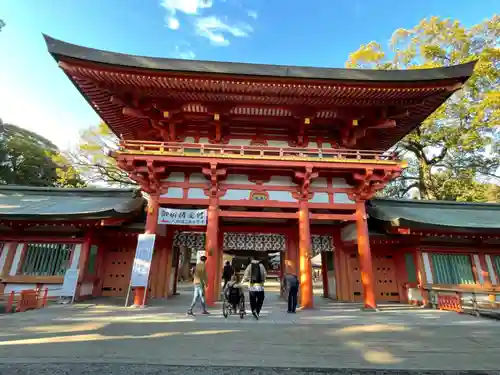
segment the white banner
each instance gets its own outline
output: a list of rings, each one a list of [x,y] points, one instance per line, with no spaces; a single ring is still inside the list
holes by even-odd
[[[149,274],[153,255],[155,239],[155,234],[139,234],[138,238],[138,242],[135,255],[130,282],[130,287],[148,287]]]
[[[62,288],[60,295],[62,297],[71,297],[72,300],[75,296],[75,294],[77,286],[79,274],[79,270],[77,269],[71,269],[71,268],[66,270],[64,277]]]
[[[198,210],[182,209],[178,209],[166,208],[160,207],[159,211],[158,220],[158,224],[177,225],[190,225],[205,226],[207,223],[207,210],[205,209]]]

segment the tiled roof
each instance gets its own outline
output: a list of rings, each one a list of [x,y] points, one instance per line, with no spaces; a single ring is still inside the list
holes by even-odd
[[[370,217],[381,221],[389,222],[396,226],[412,225],[421,226],[437,226],[454,228],[477,229],[500,229],[500,204],[490,203],[480,203],[437,201],[407,200],[376,199],[369,202],[367,210]]]
[[[21,219],[36,219],[41,220],[48,219],[53,220],[76,219],[96,219],[126,216],[143,207],[144,200],[136,189],[115,189],[89,188],[77,189],[13,186],[0,186],[0,219],[16,220]]]

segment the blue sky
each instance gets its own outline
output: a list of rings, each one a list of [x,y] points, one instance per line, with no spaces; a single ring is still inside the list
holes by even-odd
[[[475,24],[499,11],[499,0],[422,0],[416,1],[376,0],[125,0],[0,0],[0,17],[8,24],[0,34],[0,117],[6,122],[13,123],[37,132],[64,149],[77,141],[79,131],[99,122],[98,117],[79,94],[46,51],[42,33],[69,42],[95,48],[148,56],[295,65],[342,67],[350,53],[360,46],[373,40],[386,44],[394,30],[401,28],[411,28],[423,18],[433,15],[454,18],[467,25]]]

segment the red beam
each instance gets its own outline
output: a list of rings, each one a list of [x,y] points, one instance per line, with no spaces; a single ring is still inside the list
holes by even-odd
[[[355,220],[355,216],[354,214],[350,215],[342,214],[313,214],[315,213],[309,215],[312,220],[324,220],[347,221],[351,221]]]
[[[221,210],[218,215],[222,217],[244,218],[248,218],[271,219],[298,219],[298,213],[270,212],[260,212],[238,211],[223,211]]]

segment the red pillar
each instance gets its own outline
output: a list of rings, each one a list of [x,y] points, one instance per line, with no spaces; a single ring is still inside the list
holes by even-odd
[[[154,195],[150,195],[148,202],[147,213],[145,228],[145,234],[156,234],[158,225],[159,204],[158,200],[158,196]],[[134,287],[134,306],[142,306],[144,300],[144,305],[147,304],[147,299],[148,295],[147,291],[145,287]]]
[[[216,285],[217,279],[217,263],[219,259],[218,252],[218,237],[219,215],[219,211],[217,198],[210,198],[210,204],[209,202],[206,236],[206,250],[207,262],[206,266],[207,268],[208,284],[206,290],[206,301],[208,306],[213,306],[216,299],[216,293],[217,289]]]
[[[369,238],[367,220],[367,216],[365,206],[365,202],[363,201],[357,203],[356,218],[356,222],[358,246],[358,250],[362,283],[363,287],[364,303],[365,308],[375,309],[377,308],[375,296],[374,283],[373,269],[371,253],[369,242]]]
[[[299,262],[300,284],[300,288],[301,308],[313,308],[313,289],[312,276],[311,253],[310,223],[308,206],[306,201],[301,201],[299,208]]]

